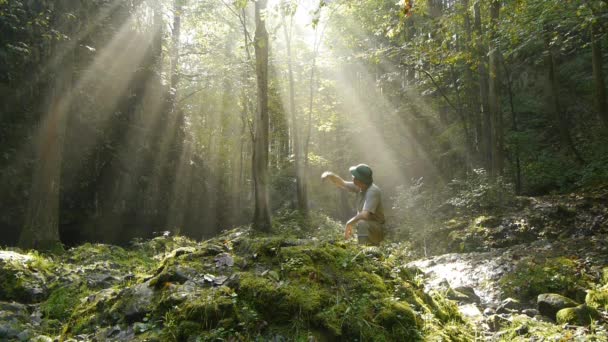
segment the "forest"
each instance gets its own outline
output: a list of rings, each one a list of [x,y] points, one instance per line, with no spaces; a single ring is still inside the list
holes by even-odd
[[[0,0],[0,341],[607,341],[608,331],[608,0]],[[382,237],[378,242],[365,239],[377,225]]]

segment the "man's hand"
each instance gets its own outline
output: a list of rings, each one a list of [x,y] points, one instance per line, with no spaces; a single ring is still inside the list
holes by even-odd
[[[349,240],[351,237],[353,233],[353,224],[351,223],[347,223],[345,229],[345,240]]]
[[[321,176],[322,181],[323,181],[327,180],[329,176],[333,175],[333,172],[327,171],[325,171]]]

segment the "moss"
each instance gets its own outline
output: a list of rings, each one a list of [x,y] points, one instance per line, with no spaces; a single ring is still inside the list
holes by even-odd
[[[394,302],[390,301],[385,303],[375,319],[378,324],[388,331],[391,336],[399,340],[406,341],[413,341],[421,339],[420,330],[420,325],[414,313],[408,303],[404,302]]]
[[[44,300],[48,295],[45,284],[46,276],[48,272],[46,268],[50,264],[46,261],[42,262],[38,258],[34,258],[27,261],[15,260],[0,261],[0,300],[11,301],[16,301],[22,303],[35,303]],[[38,290],[42,289],[44,291],[31,291],[34,289]],[[44,263],[44,268],[37,268],[43,265]]]
[[[74,309],[79,303],[81,298],[88,294],[88,289],[84,286],[57,286],[51,293],[48,299],[41,305],[41,309],[45,317],[51,319],[56,319],[62,321],[67,320]]]
[[[571,308],[566,308],[559,311],[556,316],[556,320],[558,324],[586,325],[591,324],[592,320],[596,320],[600,318],[600,315],[596,309],[583,304],[579,306]]]
[[[585,303],[591,307],[598,309],[608,310],[608,289],[604,288],[599,290],[592,290],[588,291],[585,299]]]
[[[195,300],[186,302],[184,306],[179,309],[178,313],[180,316],[180,320],[199,322],[203,329],[209,329],[214,327],[222,320],[229,318],[235,317],[236,312],[232,298],[221,294],[217,291],[211,288],[210,290],[202,294]]]
[[[349,311],[348,306],[344,303],[338,303],[318,313],[315,317],[317,324],[327,329],[333,336],[337,337],[342,335],[342,328],[344,324],[346,318]]]
[[[109,314],[110,309],[117,300],[118,292],[113,289],[106,289],[90,295],[77,306],[72,313],[62,333],[62,337],[65,337],[69,335],[77,335],[83,333],[92,333],[98,328],[96,327],[113,322]]]
[[[517,298],[523,300],[531,300],[543,293],[557,293],[566,296],[571,296],[575,297],[579,288],[587,288],[591,280],[588,276],[581,276],[578,271],[579,266],[576,260],[570,259],[566,257],[561,257],[537,260],[533,257],[529,257],[521,260],[516,266],[513,272],[507,275],[500,280],[500,284],[506,296]]]

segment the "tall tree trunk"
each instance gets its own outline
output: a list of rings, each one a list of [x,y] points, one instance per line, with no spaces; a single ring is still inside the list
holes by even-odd
[[[518,128],[517,113],[515,110],[513,91],[512,73],[511,73],[503,56],[501,54],[501,58],[502,64],[504,69],[507,82],[507,88],[511,113],[511,122],[512,126],[511,128],[513,132],[518,133]],[[515,176],[515,193],[518,195],[521,195],[522,185],[521,164],[520,159],[520,142],[516,141],[514,146],[515,168],[516,175]]]
[[[290,19],[289,30],[285,18],[285,12],[282,17],[283,21],[284,35],[286,43],[288,62],[289,96],[289,109],[292,125],[292,136],[295,164],[296,185],[297,205],[298,209],[304,214],[308,214],[308,209],[306,191],[303,177],[302,156],[301,146],[299,136],[299,126],[297,120],[295,101],[295,88],[293,72],[293,59],[291,47],[291,32],[293,20],[293,14],[290,15]]]
[[[594,93],[596,109],[606,131],[608,131],[608,105],[606,95],[606,89],[603,71],[602,49],[601,44],[601,35],[599,31],[599,24],[596,23],[591,26],[591,38],[592,60],[592,65],[594,84]]]
[[[483,164],[487,171],[491,171],[492,165],[492,145],[491,114],[489,109],[488,76],[487,67],[486,69],[487,60],[486,56],[487,50],[483,41],[483,34],[481,22],[481,10],[479,2],[476,2],[474,6],[474,28],[477,36],[476,45],[479,60],[478,61],[478,67],[479,85],[481,104],[480,111],[482,119],[482,125],[481,129],[482,135],[481,143],[482,149],[482,158]]]
[[[576,148],[570,134],[568,121],[560,105],[559,98],[559,88],[556,73],[556,64],[553,49],[551,45],[551,32],[545,27],[545,50],[543,58],[546,70],[545,91],[545,99],[548,111],[554,119],[562,146],[567,148],[571,151],[578,162],[583,164],[584,160]]]
[[[183,227],[185,220],[185,210],[186,206],[188,181],[190,180],[190,172],[191,166],[186,161],[191,159],[187,155],[190,149],[184,149],[185,131],[185,124],[184,113],[178,107],[177,103],[178,89],[178,85],[180,81],[179,58],[180,53],[181,19],[183,4],[183,0],[174,0],[173,9],[172,48],[170,54],[171,66],[169,98],[168,104],[169,110],[169,117],[172,122],[168,127],[173,129],[170,136],[171,140],[168,158],[169,164],[167,167],[172,173],[162,178],[172,179],[172,185],[169,209],[168,227],[175,230],[176,234]]]
[[[33,172],[32,180],[25,220],[18,243],[20,247],[44,250],[54,250],[62,248],[59,232],[59,220],[62,154],[67,118],[72,102],[72,83],[74,56],[73,48],[67,52],[63,51],[69,48],[69,40],[65,39],[57,43],[51,50],[52,69],[46,104],[47,108],[42,109],[42,117],[37,138],[36,161]],[[56,28],[58,32],[70,36],[74,32],[73,21],[69,16],[76,7],[65,0],[58,2],[55,11]]]
[[[474,162],[478,162],[479,158],[482,129],[479,107],[480,107],[478,92],[475,91],[475,85],[471,63],[466,63],[464,75],[465,84],[466,88],[465,92],[468,116],[470,123],[469,125],[472,137],[471,138],[473,146]],[[466,51],[472,47],[472,30],[471,19],[469,11],[469,0],[463,0],[464,14],[464,24],[466,43],[465,41]]]
[[[491,116],[492,138],[492,160],[491,177],[494,178],[502,175],[503,169],[503,121],[502,110],[500,104],[500,84],[499,63],[500,57],[499,48],[496,42],[497,34],[497,27],[501,3],[497,0],[495,0],[491,3],[490,10],[490,36],[489,71],[489,111]]]
[[[268,58],[269,44],[268,33],[265,27],[265,20],[260,13],[266,9],[267,0],[258,0],[255,4],[255,18],[256,24],[255,39],[256,73],[257,77],[258,99],[258,105],[252,166],[254,179],[255,207],[253,221],[253,229],[260,231],[269,231],[271,227],[271,222],[268,189],[268,155],[269,141],[268,88]]]

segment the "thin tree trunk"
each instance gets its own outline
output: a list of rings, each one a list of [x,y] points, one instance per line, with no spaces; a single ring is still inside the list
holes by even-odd
[[[498,65],[500,57],[499,48],[496,42],[497,34],[497,27],[501,4],[499,0],[495,0],[491,3],[490,10],[490,32],[489,75],[489,111],[491,116],[492,138],[492,166],[490,174],[493,178],[501,176],[503,172],[503,121],[502,110],[500,104],[500,77]]]
[[[606,95],[606,89],[603,71],[602,49],[601,44],[601,33],[600,35],[598,24],[592,24],[591,31],[592,66],[594,83],[594,92],[596,109],[606,131],[608,131],[608,105]]]
[[[492,167],[492,145],[491,114],[489,110],[489,96],[488,91],[489,87],[488,82],[488,74],[486,66],[487,62],[485,45],[483,42],[483,35],[481,21],[481,10],[479,2],[476,2],[474,6],[474,27],[477,37],[476,45],[479,60],[478,63],[479,86],[481,103],[480,111],[482,119],[482,125],[481,129],[482,135],[481,143],[482,149],[482,158],[485,169],[490,172]]]
[[[257,76],[258,98],[258,107],[256,124],[252,166],[254,179],[255,191],[255,207],[253,221],[253,229],[260,231],[269,231],[271,227],[271,222],[268,189],[268,153],[269,141],[268,137],[269,129],[268,102],[268,58],[269,44],[268,33],[265,27],[265,20],[260,13],[266,9],[267,0],[258,0],[255,4],[255,18],[256,22],[255,41],[256,71]]]
[[[172,35],[172,49],[170,54],[171,64],[169,99],[169,104],[168,102],[170,123],[169,128],[173,127],[170,138],[170,149],[168,152],[168,170],[174,173],[162,178],[172,179],[172,186],[169,207],[168,227],[174,230],[178,234],[183,227],[185,219],[185,213],[187,189],[189,178],[185,176],[190,174],[190,166],[185,162],[191,158],[184,153],[185,126],[184,113],[177,107],[178,86],[180,79],[179,64],[181,28],[182,0],[174,0],[174,11]]]
[[[284,12],[282,18],[283,21],[284,35],[286,42],[288,62],[289,95],[289,109],[292,125],[292,136],[295,164],[296,186],[297,205],[298,209],[304,214],[308,214],[308,208],[306,196],[306,191],[303,177],[302,162],[302,154],[299,136],[299,126],[297,120],[295,101],[295,88],[293,72],[293,60],[291,48],[291,32],[293,20],[293,13],[290,17],[289,31],[285,18]]]
[[[545,29],[545,43],[544,62],[546,70],[545,94],[547,107],[550,114],[554,119],[562,145],[569,149],[579,163],[583,164],[585,162],[576,148],[570,134],[568,121],[560,105],[559,98],[559,88],[556,73],[556,65],[553,50],[550,43],[551,39],[549,30]]]
[[[513,93],[512,74],[507,66],[507,65],[503,55],[501,58],[507,82],[507,88],[511,113],[512,125],[512,131],[516,133],[518,132],[517,114],[515,110]],[[515,148],[515,166],[516,170],[515,185],[515,193],[520,196],[522,189],[522,179],[521,170],[519,141],[516,141],[514,148]]]
[[[473,72],[471,67],[471,63],[466,63],[464,77],[466,88],[465,94],[467,107],[469,115],[470,127],[471,132],[474,156],[475,162],[478,162],[479,154],[481,150],[480,146],[481,140],[481,126],[479,97],[475,91]],[[465,43],[466,49],[470,49],[472,38],[472,28],[469,10],[469,0],[463,0],[464,14],[464,25],[466,41]]]

